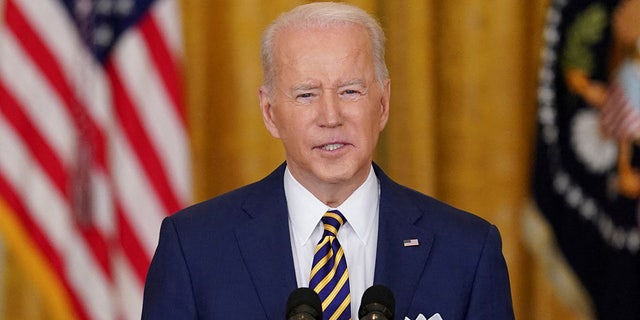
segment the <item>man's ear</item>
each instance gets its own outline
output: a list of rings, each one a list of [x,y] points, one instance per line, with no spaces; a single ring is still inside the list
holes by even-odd
[[[386,125],[389,117],[390,99],[391,90],[390,89],[390,79],[386,79],[382,86],[382,93],[380,101],[380,131],[382,131]]]
[[[279,132],[274,118],[273,111],[273,103],[271,97],[272,97],[271,93],[265,86],[261,86],[258,93],[261,111],[264,123],[267,129],[274,138],[280,138]]]

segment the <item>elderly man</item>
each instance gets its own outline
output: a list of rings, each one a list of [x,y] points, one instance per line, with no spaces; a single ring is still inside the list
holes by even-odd
[[[259,91],[260,106],[267,130],[284,144],[286,162],[261,181],[193,206],[165,219],[145,287],[143,319],[283,319],[288,294],[298,287],[310,287],[320,294],[324,319],[356,319],[363,292],[375,283],[389,287],[395,296],[397,318],[468,319],[513,319],[507,268],[501,252],[501,240],[497,229],[486,221],[394,183],[372,160],[375,147],[389,116],[390,82],[384,59],[384,34],[376,21],[359,8],[338,3],[314,3],[298,7],[280,17],[265,31],[262,44],[264,84]]]

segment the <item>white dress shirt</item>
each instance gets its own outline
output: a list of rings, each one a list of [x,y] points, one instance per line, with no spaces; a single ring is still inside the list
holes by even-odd
[[[315,247],[322,237],[323,233],[323,226],[321,219],[326,211],[336,209],[344,215],[347,221],[339,230],[337,237],[345,254],[349,276],[351,300],[352,319],[357,319],[357,313],[364,291],[373,284],[375,267],[378,227],[379,205],[379,183],[372,167],[365,182],[349,196],[347,200],[337,208],[328,207],[300,184],[291,174],[287,167],[284,177],[284,187],[288,207],[291,244],[298,287],[308,287]]]

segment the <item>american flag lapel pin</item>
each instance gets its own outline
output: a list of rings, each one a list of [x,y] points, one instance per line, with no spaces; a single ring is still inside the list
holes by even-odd
[[[404,247],[408,247],[417,246],[419,245],[419,243],[418,239],[405,239],[407,240],[403,240],[403,243]]]

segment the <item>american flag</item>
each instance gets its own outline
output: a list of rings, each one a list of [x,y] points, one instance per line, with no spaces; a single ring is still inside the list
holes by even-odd
[[[189,146],[181,90],[180,66],[182,45],[178,0],[0,0],[0,11],[3,17],[0,23],[0,231],[7,247],[32,248],[18,253],[35,257],[48,279],[33,284],[56,299],[58,305],[67,306],[57,316],[74,319],[139,319],[146,271],[156,245],[161,219],[190,202]]]
[[[403,246],[405,247],[418,246],[419,244],[419,243],[418,239],[405,239],[407,240],[403,240]]]
[[[626,142],[631,142],[640,137],[640,65],[630,61],[625,61],[620,68],[610,86],[609,91],[601,111],[601,118],[602,128],[605,134],[611,137],[622,140]]]

